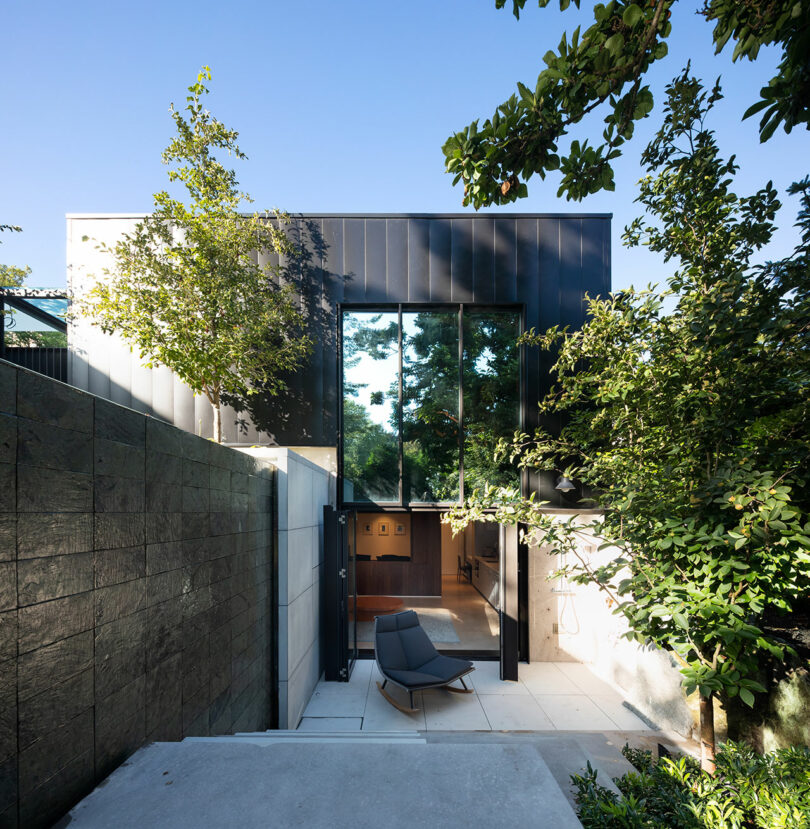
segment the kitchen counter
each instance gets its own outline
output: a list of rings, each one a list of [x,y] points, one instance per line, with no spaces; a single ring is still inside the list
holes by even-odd
[[[499,609],[499,584],[500,578],[499,559],[473,555],[472,560],[472,584],[485,599],[497,610]]]

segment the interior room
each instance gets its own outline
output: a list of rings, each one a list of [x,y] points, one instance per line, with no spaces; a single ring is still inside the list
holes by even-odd
[[[439,650],[465,651],[483,654],[497,654],[499,633],[498,599],[499,579],[498,529],[495,524],[475,523],[454,537],[448,525],[442,523],[439,511],[413,511],[409,512],[356,512],[349,536],[355,538],[357,602],[357,644],[360,649],[373,649],[374,616],[409,609],[416,610],[424,629]]]

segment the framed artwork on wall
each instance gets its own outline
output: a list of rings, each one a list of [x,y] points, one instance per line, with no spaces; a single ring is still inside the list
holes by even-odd
[[[389,535],[389,527],[387,522],[380,522],[378,525],[378,535],[385,536]]]
[[[369,536],[374,534],[373,529],[373,524],[370,522],[363,522],[361,525],[361,534],[364,535],[369,535]]]
[[[394,535],[399,536],[403,536],[407,535],[406,525],[402,523],[396,523],[394,526]]]

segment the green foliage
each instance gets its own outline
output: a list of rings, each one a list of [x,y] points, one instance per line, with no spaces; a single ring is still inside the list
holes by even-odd
[[[688,757],[673,758],[665,757],[654,763],[649,752],[624,747],[623,754],[638,770],[615,780],[622,798],[599,784],[590,765],[584,775],[572,775],[580,820],[586,829],[607,829],[611,827],[641,827],[676,829],[801,829],[810,826],[810,749],[805,747],[784,749],[761,756],[745,745],[727,742],[717,753],[717,768],[714,777],[701,771],[698,762]]]
[[[162,191],[154,195],[154,211],[112,247],[100,246],[114,257],[115,267],[106,272],[113,278],[97,285],[79,305],[106,332],[117,331],[136,347],[149,366],[163,363],[196,393],[205,394],[215,411],[215,439],[221,440],[219,409],[223,395],[235,401],[256,393],[275,394],[284,387],[284,376],[299,367],[311,348],[309,338],[303,334],[303,318],[291,287],[280,284],[280,268],[264,263],[262,254],[289,254],[293,250],[281,227],[285,217],[277,212],[275,223],[256,214],[245,216],[238,212],[239,203],[250,198],[238,191],[235,172],[222,165],[213,154],[222,149],[240,159],[245,159],[236,142],[238,133],[222,124],[203,107],[202,96],[209,92],[202,81],[211,79],[210,70],[205,67],[189,90],[185,112],[170,108],[177,132],[161,159],[170,166],[169,180],[183,184],[191,204],[187,205]]]
[[[29,348],[34,347],[67,348],[67,335],[60,331],[7,331],[6,336],[5,345],[12,347],[24,347]]]
[[[552,330],[524,341],[556,349],[555,386],[541,405],[541,412],[561,418],[565,425],[555,434],[519,435],[499,451],[523,468],[561,471],[593,490],[591,505],[605,510],[586,528],[604,541],[606,561],[597,567],[581,552],[581,525],[547,514],[534,497],[523,498],[514,490],[485,487],[450,518],[456,529],[473,519],[525,524],[527,540],[567,554],[567,578],[574,583],[598,585],[629,622],[629,637],[673,651],[679,658],[686,688],[707,697],[716,692],[751,704],[762,687],[759,672],[767,662],[796,656],[792,649],[762,627],[765,614],[786,614],[810,589],[810,488],[810,180],[793,186],[801,194],[803,242],[791,258],[759,267],[751,259],[770,237],[778,201],[770,184],[750,197],[738,197],[731,190],[736,165],[722,159],[704,120],[720,93],[716,87],[709,96],[686,72],[669,86],[665,123],[642,157],[649,173],[642,181],[639,199],[653,220],[636,220],[625,232],[628,245],[644,244],[678,265],[665,290],[628,291],[588,302],[589,319],[580,331]]]
[[[5,265],[0,264],[0,287],[8,287],[12,288],[21,287],[27,278],[31,273],[31,268],[27,266],[22,267]]]
[[[446,170],[464,184],[463,205],[508,204],[527,195],[527,182],[535,173],[543,179],[548,172],[559,170],[562,174],[558,194],[577,201],[600,190],[614,190],[613,160],[621,154],[621,146],[632,137],[636,121],[648,116],[654,106],[653,93],[643,80],[653,64],[667,56],[671,11],[678,0],[652,0],[641,4],[627,0],[593,4],[594,23],[581,35],[579,26],[570,37],[564,33],[556,51],[548,51],[543,58],[546,67],[539,75],[533,89],[519,82],[517,91],[481,126],[477,120],[445,142]],[[783,58],[776,75],[761,92],[761,99],[748,110],[746,117],[764,109],[759,136],[765,142],[781,123],[788,133],[795,126],[810,126],[810,79],[806,57],[810,50],[810,0],[752,0],[742,4],[735,0],[706,0],[701,14],[714,23],[714,41],[719,52],[730,38],[735,42],[734,58],[756,59],[761,46],[772,44],[781,47]],[[587,115],[595,111],[605,112],[602,142],[593,146],[575,139],[564,153],[559,148],[560,140]],[[527,0],[512,0],[514,15],[518,17]],[[560,9],[568,8],[571,0],[560,0]],[[496,7],[502,8],[507,0],[496,0]],[[543,9],[551,0],[539,0]]]

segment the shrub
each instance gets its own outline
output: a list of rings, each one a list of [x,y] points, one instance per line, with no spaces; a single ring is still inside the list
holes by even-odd
[[[691,757],[663,758],[654,762],[650,752],[624,746],[623,754],[637,770],[615,779],[621,798],[596,782],[596,773],[589,764],[585,775],[572,775],[581,822],[586,829],[606,827],[692,829],[805,829],[810,828],[810,748],[794,747],[760,755],[746,745],[729,741],[717,753],[716,773],[713,777],[700,770],[699,762]]]

